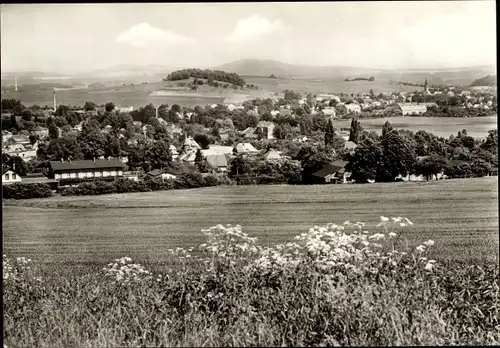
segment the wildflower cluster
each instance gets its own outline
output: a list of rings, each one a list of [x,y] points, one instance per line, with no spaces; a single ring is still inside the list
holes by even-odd
[[[115,280],[117,283],[126,284],[133,281],[136,281],[153,278],[151,272],[147,271],[144,267],[137,263],[133,263],[131,257],[123,257],[119,259],[116,259],[114,263],[110,263],[103,269],[105,276]]]
[[[3,255],[3,280],[18,280],[28,275],[28,274],[31,269],[31,259],[23,257],[19,257],[12,261],[5,255]],[[38,281],[42,281],[40,277],[33,278]]]
[[[422,268],[431,272],[435,264],[435,260],[428,260],[424,255],[434,243],[431,239],[417,247],[414,253],[401,252],[396,249],[401,234],[398,230],[414,225],[409,219],[400,217],[387,218],[382,216],[381,221],[376,227],[382,227],[384,233],[371,233],[365,229],[365,223],[361,222],[352,223],[347,221],[340,225],[330,223],[325,226],[315,226],[307,232],[295,237],[294,241],[271,248],[256,247],[257,251],[255,261],[247,266],[247,271],[254,271],[258,272],[289,269],[290,270],[301,264],[313,265],[323,273],[330,273],[340,269],[361,275],[366,273],[377,274],[381,269],[386,269],[394,273],[398,267],[411,267],[407,265],[410,260],[418,260],[417,264],[423,264]]]
[[[256,254],[259,251],[255,244],[256,244],[257,238],[252,238],[242,231],[242,227],[238,225],[233,226],[229,224],[225,226],[220,224],[207,229],[202,230],[202,232],[206,238],[206,243],[201,244],[199,248],[201,251],[209,255],[212,259],[216,258],[220,260],[223,259],[232,259],[236,257],[240,259],[244,259]]]

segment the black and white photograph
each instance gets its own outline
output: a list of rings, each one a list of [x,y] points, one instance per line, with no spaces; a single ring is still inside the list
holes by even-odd
[[[492,0],[462,1],[197,2],[155,3],[0,3],[1,23],[2,252],[3,256],[2,308],[3,348],[220,347],[500,346],[500,315],[496,2]]]

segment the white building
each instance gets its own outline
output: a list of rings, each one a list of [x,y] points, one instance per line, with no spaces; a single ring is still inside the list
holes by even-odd
[[[2,169],[2,185],[7,185],[15,183],[18,183],[22,181],[21,177],[11,169]]]

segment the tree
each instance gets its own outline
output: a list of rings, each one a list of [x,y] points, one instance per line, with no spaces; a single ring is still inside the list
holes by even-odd
[[[98,130],[93,130],[89,132],[83,132],[78,135],[78,140],[82,154],[84,159],[91,159],[98,158],[106,154],[106,146],[107,144],[105,136]]]
[[[57,161],[62,159],[67,160],[74,159],[78,159],[82,157],[80,146],[78,141],[76,137],[72,136],[63,136],[63,137],[51,140],[47,148],[47,156],[50,158],[48,159]]]
[[[200,149],[198,149],[196,153],[196,156],[194,161],[197,168],[201,173],[205,173],[209,172],[211,168],[210,166],[203,156]]]
[[[84,110],[87,111],[91,111],[96,109],[97,107],[97,106],[94,102],[90,101],[87,101],[84,106]]]
[[[230,168],[229,172],[230,176],[234,176],[238,175],[249,174],[251,173],[251,167],[249,163],[244,159],[242,155],[238,155],[231,161]]]
[[[317,114],[313,116],[312,121],[312,127],[313,131],[325,131],[327,124],[327,122],[324,116],[325,115]]]
[[[55,123],[53,122],[51,122],[48,127],[49,138],[52,139],[57,139],[59,136],[59,130]]]
[[[377,181],[387,182],[394,181],[397,176],[400,175],[405,176],[413,172],[416,164],[416,157],[415,150],[412,143],[410,142],[408,138],[402,135],[396,130],[386,131],[385,135],[382,136],[381,144],[383,149],[383,158],[382,165],[378,166]]]
[[[152,169],[162,169],[169,166],[172,161],[172,152],[171,154],[169,143],[162,140],[160,140],[151,144],[148,148],[146,154],[147,159],[151,163]]]
[[[200,145],[202,149],[208,149],[210,143],[208,138],[207,135],[203,134],[197,134],[193,139]]]
[[[22,120],[27,121],[32,121],[34,114],[31,110],[27,109],[25,111],[24,109],[21,113]]]
[[[10,120],[11,128],[18,128],[18,126],[15,114],[13,114],[10,116]]]
[[[328,121],[325,132],[324,139],[325,146],[328,147],[333,145],[334,134],[335,132],[333,124],[330,118]]]
[[[117,158],[121,157],[122,153],[121,145],[119,139],[118,139],[110,134],[107,134],[105,138],[104,147],[104,156],[107,158],[112,157]]]
[[[33,145],[39,140],[39,136],[34,134],[32,134],[29,136],[30,144]]]
[[[12,109],[12,114],[16,116],[20,116],[22,114],[23,108],[22,104],[16,104]]]
[[[349,141],[351,141],[355,143],[355,144],[359,144],[360,140],[361,133],[363,132],[363,127],[362,127],[360,122],[357,118],[353,118],[351,122],[350,132],[349,137]]]
[[[345,170],[352,172],[351,173],[351,178],[359,183],[365,183],[369,180],[376,180],[379,165],[383,158],[383,152],[381,146],[375,142],[366,142],[357,148]]]
[[[54,115],[57,117],[61,117],[64,118],[68,115],[69,109],[70,108],[66,105],[60,104],[57,108]]]
[[[382,137],[383,137],[394,129],[392,125],[389,121],[386,121],[383,126],[382,131]]]
[[[432,154],[417,163],[416,168],[416,174],[425,176],[427,180],[434,175],[437,176],[441,172],[447,168],[448,164],[447,160],[443,157],[437,154]]]
[[[105,111],[109,113],[110,112],[112,112],[115,108],[115,104],[113,102],[109,102],[105,104]]]
[[[289,124],[279,124],[275,126],[273,130],[273,136],[277,139],[285,139],[289,138],[292,132],[291,128]]]

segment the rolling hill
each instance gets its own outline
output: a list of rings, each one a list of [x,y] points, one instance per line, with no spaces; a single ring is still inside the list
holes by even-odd
[[[344,78],[363,77],[375,76],[376,79],[383,79],[408,82],[423,82],[427,77],[430,84],[446,84],[469,85],[475,80],[489,74],[495,74],[496,67],[492,66],[476,66],[456,68],[424,69],[426,68],[412,69],[376,69],[355,67],[339,66],[323,67],[325,66],[315,66],[295,65],[272,60],[247,59],[239,60],[213,68],[230,72],[234,72],[242,76],[256,76],[267,77],[273,74],[280,78],[310,78],[343,80]]]

